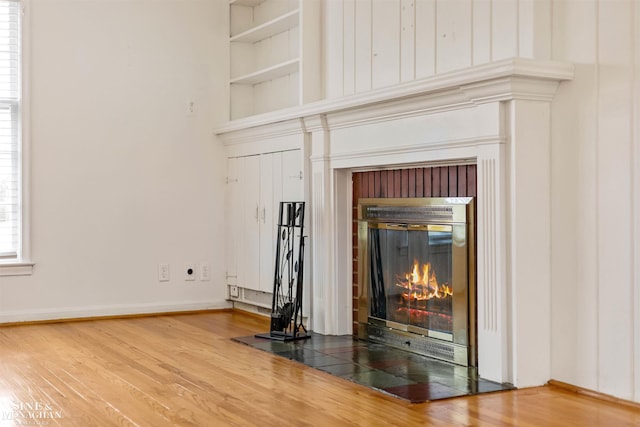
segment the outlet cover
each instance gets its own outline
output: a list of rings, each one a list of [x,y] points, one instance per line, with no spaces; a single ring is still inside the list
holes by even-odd
[[[200,281],[210,281],[211,278],[210,265],[208,262],[203,261],[199,263],[199,277]]]
[[[161,282],[165,282],[170,280],[170,268],[168,263],[160,263],[158,266],[158,280]]]
[[[239,291],[238,286],[234,285],[230,285],[229,288],[229,293],[231,298],[238,298],[239,296]]]
[[[187,281],[195,281],[196,275],[196,268],[195,264],[186,264],[184,270],[184,275],[185,273],[184,280]]]

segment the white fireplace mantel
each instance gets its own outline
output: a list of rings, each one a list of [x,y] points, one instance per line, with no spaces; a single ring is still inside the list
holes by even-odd
[[[572,64],[524,59],[511,59],[466,69],[396,86],[235,121],[216,127],[215,132],[229,148],[297,135],[309,161],[306,176],[310,209],[309,310],[310,327],[319,334],[352,334],[352,274],[351,173],[359,170],[406,167],[414,165],[477,163],[477,259],[478,367],[481,377],[500,382],[509,382],[519,387],[541,385],[550,379],[551,329],[550,272],[551,267],[550,204],[550,122],[553,97],[560,82],[573,79]]]

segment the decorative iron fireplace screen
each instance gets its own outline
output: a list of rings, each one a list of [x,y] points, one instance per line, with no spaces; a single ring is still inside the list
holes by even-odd
[[[359,255],[359,336],[464,365],[475,365],[475,289],[473,277],[473,240],[473,198],[410,198],[406,199],[360,199],[358,215],[359,221],[358,249]]]

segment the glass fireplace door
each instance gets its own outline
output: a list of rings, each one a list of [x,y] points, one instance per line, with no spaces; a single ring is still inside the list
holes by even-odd
[[[370,223],[368,232],[370,293],[370,318],[392,323],[394,327],[450,341],[453,339],[453,298],[452,279],[453,227],[449,225],[414,225],[383,223]]]

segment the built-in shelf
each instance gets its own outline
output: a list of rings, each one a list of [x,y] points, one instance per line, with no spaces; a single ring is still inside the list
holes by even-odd
[[[230,5],[247,6],[252,7],[257,6],[267,0],[230,0],[229,3]]]
[[[229,119],[234,120],[289,108],[318,100],[321,94],[321,33],[320,20],[323,0],[229,0],[229,42],[230,66],[229,87]]]
[[[230,80],[230,84],[237,84],[252,85],[260,83],[290,74],[299,71],[299,59],[296,58],[255,72],[234,78]]]
[[[270,21],[264,23],[234,36],[230,38],[230,42],[242,42],[253,43],[262,40],[293,28],[299,25],[299,9],[295,9]],[[249,1],[247,0],[239,0],[242,1]]]

